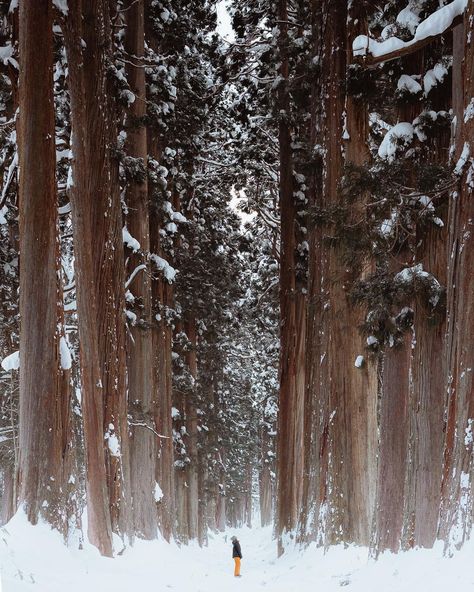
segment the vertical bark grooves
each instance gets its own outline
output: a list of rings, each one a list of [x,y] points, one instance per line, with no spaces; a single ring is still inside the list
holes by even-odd
[[[399,550],[402,536],[405,498],[405,481],[407,465],[408,443],[408,428],[409,372],[411,351],[410,347],[411,335],[407,334],[404,343],[397,349],[391,349],[384,354],[383,363],[383,382],[381,395],[379,431],[380,435],[376,506],[376,549],[379,551],[388,549],[394,552]]]
[[[305,297],[299,293],[296,283],[296,208],[293,193],[293,169],[291,149],[290,108],[288,85],[289,70],[288,49],[287,0],[280,0],[278,4],[279,26],[280,31],[278,41],[281,65],[280,70],[282,81],[278,88],[279,123],[280,173],[281,254],[280,259],[280,313],[281,319],[280,350],[279,438],[278,442],[277,493],[277,511],[278,547],[280,555],[284,550],[284,536],[293,532],[297,526],[298,514],[302,496],[301,481],[303,469],[303,462],[296,459],[302,451],[295,448],[302,443],[302,430],[304,395],[304,355]]]
[[[271,458],[268,454],[271,450],[271,441],[269,431],[273,428],[266,422],[264,418],[260,427],[260,432],[259,436],[260,442],[259,490],[260,518],[262,527],[271,524],[273,516],[273,487],[271,475]]]
[[[86,457],[86,487],[88,502],[88,537],[104,555],[112,555],[110,506],[113,508],[114,526],[122,533],[129,533],[128,438],[126,408],[124,348],[125,336],[124,317],[124,267],[121,228],[121,210],[118,181],[118,164],[112,155],[116,142],[115,104],[107,82],[107,70],[112,44],[108,3],[104,0],[87,0],[70,7],[64,28],[69,68],[69,89],[71,102],[73,165],[74,184],[71,189],[80,344],[82,400]],[[118,439],[120,458],[112,446],[106,446],[105,436],[113,433]]]
[[[58,257],[57,198],[55,178],[55,129],[53,87],[52,5],[50,0],[40,0],[34,3],[23,3],[20,7],[20,51],[21,55],[19,88],[20,124],[19,136],[20,182],[20,216],[19,220],[21,263],[20,286],[20,312],[22,329],[20,333],[20,392],[18,502],[23,504],[30,522],[36,523],[40,514],[50,523],[65,534],[67,526],[64,490],[64,441],[67,424],[68,398],[62,391],[63,384],[59,356],[62,310],[58,315],[58,298],[60,287],[57,271]]]
[[[448,396],[448,411],[444,459],[440,532],[448,546],[463,544],[472,529],[473,498],[473,447],[472,424],[474,420],[474,341],[471,336],[474,323],[474,293],[472,289],[472,279],[474,275],[474,251],[472,225],[474,218],[474,206],[473,191],[469,180],[472,170],[474,119],[464,116],[465,110],[474,95],[474,52],[472,47],[474,28],[474,5],[470,2],[464,16],[464,25],[454,28],[453,91],[453,104],[457,121],[455,143],[455,160],[468,150],[470,155],[460,172],[459,189],[451,196],[449,206],[449,233],[450,237],[448,265],[446,358],[448,365],[446,384]]]
[[[147,177],[147,137],[144,119],[146,112],[145,68],[127,64],[127,78],[135,98],[129,108],[126,125],[127,138],[125,149],[134,173],[128,172],[126,191],[127,215],[127,226],[130,233],[140,244],[140,250],[128,256],[127,269],[130,276],[138,266],[142,268],[128,287],[134,297],[136,320],[130,329],[127,350],[128,392],[130,409],[141,419],[132,424],[130,440],[130,458],[133,523],[135,534],[148,540],[156,537],[157,516],[154,498],[155,478],[155,437],[150,429],[145,428],[152,422],[154,404],[152,354],[152,331],[150,263],[150,234]],[[144,1],[140,0],[131,4],[126,13],[126,25],[125,48],[128,54],[140,58],[144,53]]]
[[[326,544],[342,541],[368,545],[370,538],[374,500],[375,446],[376,422],[376,390],[375,369],[368,363],[362,368],[355,368],[355,360],[365,349],[358,327],[362,313],[352,307],[349,299],[348,288],[356,278],[356,270],[349,269],[344,260],[344,254],[339,245],[328,246],[322,237],[321,248],[327,252],[323,255],[323,272],[326,276],[326,293],[328,312],[328,326],[319,357],[328,357],[328,400],[324,430],[324,446],[328,448],[327,502],[331,508],[325,532]],[[367,131],[366,111],[343,92],[347,66],[345,48],[349,31],[347,27],[348,21],[363,26],[363,14],[352,14],[349,20],[346,4],[340,1],[327,8],[323,42],[323,70],[326,74],[323,84],[326,90],[322,128],[323,140],[323,169],[322,206],[328,208],[336,206],[340,202],[339,183],[345,171],[341,144],[344,136],[344,118],[347,123],[348,140],[344,147],[345,160],[361,165],[367,157],[366,135]],[[351,215],[356,216],[359,209],[355,206]],[[331,229],[324,229],[324,233],[331,233]],[[324,396],[321,401],[325,409]]]
[[[188,437],[187,449],[190,462],[187,468],[187,487],[186,491],[188,498],[187,510],[188,512],[188,534],[190,539],[202,538],[202,533],[199,537],[199,484],[198,477],[199,469],[198,446],[198,429],[197,411],[195,402],[188,396],[186,399],[186,425]],[[190,345],[190,349],[187,355],[189,371],[194,381],[197,381],[197,340],[196,323],[194,318],[189,318],[186,323],[186,332]]]
[[[358,279],[355,272],[348,269],[341,260],[338,272],[341,277],[340,298],[336,295],[335,300],[343,305],[343,309],[334,315],[343,324],[339,331],[336,324],[335,331],[342,333],[343,341],[334,355],[344,356],[346,377],[344,388],[348,436],[348,449],[344,452],[349,465],[346,469],[346,482],[344,486],[344,494],[347,500],[347,539],[358,544],[368,546],[370,542],[375,502],[377,438],[377,365],[367,358],[360,369],[355,366],[355,359],[365,351],[365,342],[359,328],[364,319],[364,310],[351,304],[346,286]],[[368,104],[362,99],[358,100],[348,94],[346,97],[345,114],[348,139],[344,144],[345,163],[361,166],[369,161],[368,137],[369,133],[368,116]],[[346,37],[350,43],[355,36],[365,32],[367,28],[367,16],[365,7],[357,3],[352,3],[347,14],[347,32]],[[356,222],[367,214],[363,203],[352,205],[352,216]],[[340,373],[338,362],[333,373]]]
[[[444,379],[446,368],[444,357],[444,340],[446,329],[445,318],[442,313],[430,313],[419,299],[416,299],[414,308],[415,312],[415,331],[412,346],[412,384],[409,410],[411,451],[408,472],[408,498],[405,511],[406,517],[404,543],[405,547],[419,546],[431,548],[437,538],[440,501],[441,494],[443,439],[445,404],[445,388]],[[447,244],[448,240],[447,225],[440,229],[432,224],[417,243],[420,252],[416,259],[423,263],[423,268],[434,275],[442,286],[446,286],[447,254]],[[449,148],[449,133],[442,131],[432,139],[427,160],[442,165]],[[435,110],[449,110],[452,92],[448,85],[444,85],[448,88],[438,91]],[[423,59],[420,74],[424,72],[426,65]]]
[[[156,479],[163,493],[163,497],[158,506],[158,522],[161,533],[168,542],[175,532],[175,495],[174,472],[174,456],[172,418],[172,385],[171,366],[172,330],[166,315],[166,307],[169,303],[172,286],[152,269],[151,281],[152,297],[152,338],[153,364],[153,382],[155,426],[161,437],[157,439],[156,450]],[[161,247],[160,234],[160,215],[158,209],[158,203],[152,198],[149,217],[150,229],[150,252],[164,258]],[[161,155],[157,133],[149,128],[149,136],[148,140],[150,157],[158,161]]]
[[[328,335],[328,316],[324,305],[327,293],[326,253],[323,249],[321,225],[310,223],[308,240],[309,246],[306,329],[305,380],[304,457],[302,503],[300,518],[299,535],[302,541],[315,540],[318,536],[322,540],[326,515],[327,492],[328,450],[327,442],[329,418],[329,412],[327,383],[328,373],[328,359],[325,351]],[[322,176],[323,168],[321,142],[321,134],[324,127],[325,105],[323,84],[325,69],[322,61],[319,77],[315,76],[312,87],[310,143],[314,147],[314,167],[309,186],[309,207],[314,208],[322,204]],[[327,14],[323,10],[322,4],[314,0],[311,7],[313,56],[317,60],[324,60],[324,33],[326,29]]]

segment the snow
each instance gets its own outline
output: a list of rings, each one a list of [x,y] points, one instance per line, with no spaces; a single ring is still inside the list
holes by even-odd
[[[403,269],[395,275],[394,280],[395,282],[404,283],[410,283],[417,279],[421,279],[428,282],[430,284],[431,294],[429,301],[434,308],[438,303],[442,288],[437,279],[430,273],[423,269],[423,264],[417,264],[417,265]]]
[[[63,15],[67,15],[68,13],[68,7],[67,0],[53,0],[53,4]]]
[[[474,118],[474,98],[471,98],[471,99],[464,111],[464,123],[469,123],[467,122],[473,118]]]
[[[174,222],[183,223],[187,223],[188,221],[186,217],[184,216],[179,212],[174,211],[171,215],[172,219]]]
[[[470,417],[468,420],[468,426],[465,430],[465,438],[464,442],[466,447],[470,446],[473,442],[472,425],[472,421],[473,421]]]
[[[392,210],[391,217],[383,220],[380,226],[380,235],[387,239],[391,237],[397,222],[398,214],[396,210]]]
[[[255,212],[247,213],[242,210],[242,202],[244,203],[247,198],[244,190],[243,189],[238,192],[233,187],[231,190],[231,199],[229,203],[230,209],[238,215],[240,219],[242,228],[247,223],[249,223],[256,217],[257,213]]]
[[[130,321],[133,324],[131,325],[135,325],[137,320],[137,316],[134,312],[127,309],[125,312],[126,316]]]
[[[387,132],[382,141],[378,150],[378,156],[382,159],[391,162],[394,160],[397,149],[401,144],[405,146],[409,144],[413,139],[414,131],[413,125],[407,122],[400,122],[394,126]]]
[[[179,230],[174,222],[168,222],[165,227],[166,231],[170,233],[170,234],[174,234]]]
[[[0,46],[0,61],[5,65],[11,64],[16,68],[18,68],[18,62],[13,58],[14,51],[13,47],[10,42],[4,46]]]
[[[7,220],[6,217],[5,217],[8,211],[8,208],[5,206],[0,209],[0,224],[7,224]]]
[[[456,165],[454,170],[454,174],[458,176],[462,176],[463,170],[470,156],[470,147],[469,143],[465,142],[463,148],[461,155]]]
[[[114,424],[110,423],[108,430],[105,434],[104,438],[107,442],[108,448],[111,456],[119,458],[121,456],[120,451],[120,444],[115,432]]]
[[[129,286],[132,282],[135,277],[142,271],[146,270],[147,266],[145,264],[141,264],[136,267],[130,275],[125,284],[125,288],[128,288]]]
[[[18,164],[18,152],[16,152],[9,166],[6,180],[4,183],[0,199],[3,202],[7,191],[11,182],[13,178],[14,172]],[[14,140],[16,142],[16,136]]]
[[[163,272],[164,276],[168,282],[168,283],[172,283],[175,279],[176,273],[177,273],[176,269],[171,266],[165,259],[155,254],[150,254],[150,258],[152,262],[154,262],[158,269]]]
[[[18,370],[20,366],[20,360],[19,351],[16,351],[4,358],[1,363],[3,370],[7,371]]]
[[[411,76],[404,74],[398,79],[397,88],[398,92],[405,91],[412,94],[417,94],[422,92],[422,88],[420,84]]]
[[[63,336],[61,336],[60,341],[60,356],[61,368],[68,371],[72,366],[72,358],[71,354],[66,338]]]
[[[155,502],[160,502],[164,495],[160,486],[157,481],[156,483],[155,481],[154,498]]]
[[[383,41],[378,41],[365,35],[360,35],[355,38],[353,42],[353,54],[356,56],[366,56],[368,53],[375,57],[382,57],[396,51],[407,48],[418,42],[433,36],[439,35],[449,28],[455,18],[463,13],[469,0],[455,0],[450,3],[438,9],[418,25],[413,38],[408,41],[404,41],[396,37],[391,37]]]
[[[66,205],[59,207],[58,208],[58,214],[61,215],[65,215],[71,212],[71,205],[69,201]]]
[[[124,226],[122,231],[123,241],[133,252],[136,252],[140,250],[140,244],[137,239],[131,236],[126,226]]]
[[[414,34],[418,25],[420,21],[419,15],[415,13],[410,5],[409,5],[400,11],[396,19],[397,23],[405,27],[409,30],[412,35]]]
[[[64,304],[64,310],[65,312],[69,312],[76,311],[77,309],[77,305],[76,300],[74,300],[69,303]]]
[[[351,592],[409,592],[418,591],[443,592],[447,589],[470,590],[473,585],[472,555],[474,551],[474,542],[469,542],[451,558],[444,557],[441,543],[431,550],[414,550],[396,555],[389,553],[382,554],[377,561],[370,558],[367,548],[335,546],[325,552],[313,544],[305,551],[290,547],[278,560],[271,527],[251,529],[246,528],[230,530],[211,536],[208,547],[202,549],[195,543],[180,546],[160,540],[149,542],[137,539],[135,545],[113,559],[100,557],[97,551],[86,542],[83,550],[64,547],[60,535],[41,523],[34,527],[27,522],[23,512],[19,512],[2,530],[0,539],[0,556],[3,590],[10,592],[76,592],[107,590],[122,592],[153,590],[157,592],[232,592],[236,591],[301,592],[338,592],[345,587]],[[240,579],[234,578],[230,538],[235,534],[241,543],[243,555]],[[116,552],[121,551],[121,544],[117,539]]]
[[[424,94],[428,95],[432,88],[439,84],[443,82],[445,78],[448,74],[448,70],[444,64],[438,63],[433,68],[427,71],[423,79],[423,84]]]

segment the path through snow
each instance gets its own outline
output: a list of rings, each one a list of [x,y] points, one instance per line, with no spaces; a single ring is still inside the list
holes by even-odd
[[[161,541],[147,542],[137,541],[135,546],[114,559],[103,559],[90,544],[82,551],[64,547],[59,536],[43,524],[32,528],[21,515],[17,515],[0,533],[0,562],[2,574],[2,592],[151,592],[336,592],[342,589],[352,592],[443,592],[450,590],[463,592],[474,589],[473,544],[469,544],[452,559],[443,559],[441,546],[429,551],[413,551],[395,556],[388,553],[376,562],[369,560],[366,549],[337,547],[325,554],[319,549],[311,548],[304,552],[291,550],[278,560],[276,556],[276,546],[270,528],[243,529],[214,536],[204,550],[194,544],[179,548]],[[234,578],[230,538],[234,533],[240,538],[243,553],[242,578]]]

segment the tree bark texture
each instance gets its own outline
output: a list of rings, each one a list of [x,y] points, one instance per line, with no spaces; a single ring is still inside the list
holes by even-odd
[[[304,457],[302,486],[302,504],[299,520],[299,539],[303,542],[314,541],[323,530],[322,524],[325,516],[326,491],[328,460],[328,449],[327,442],[329,418],[328,393],[326,388],[328,373],[328,356],[321,353],[325,348],[328,332],[326,308],[324,304],[327,291],[327,274],[322,273],[327,264],[326,254],[322,246],[322,226],[311,222],[308,225],[308,245],[309,243],[306,330],[306,341],[304,417]],[[313,158],[313,171],[309,181],[308,207],[312,209],[321,205],[322,183],[321,132],[325,101],[322,86],[322,69],[318,76],[314,76],[312,87],[310,131],[310,144],[315,147]],[[314,60],[321,60],[324,25],[322,15],[322,4],[317,0],[313,0],[311,7],[312,31],[312,51]]]
[[[127,256],[127,270],[130,277],[136,270],[141,269],[127,287],[134,296],[136,320],[129,329],[127,348],[128,387],[129,404],[133,416],[135,411],[143,420],[132,423],[130,439],[130,467],[133,525],[135,534],[146,539],[152,539],[156,536],[157,512],[154,496],[155,482],[155,434],[143,425],[152,423],[156,394],[153,390],[153,380],[152,351],[153,341],[151,328],[152,320],[150,253],[150,236],[147,176],[147,135],[144,120],[146,113],[145,69],[127,64],[127,79],[135,98],[128,110],[126,122],[127,137],[125,149],[131,170],[127,174],[127,183],[125,195],[127,210],[126,222],[129,232],[140,244],[140,250]],[[128,54],[140,59],[144,53],[144,1],[140,0],[130,5],[126,13],[126,25],[125,48]]]
[[[474,341],[471,336],[474,323],[474,293],[472,287],[474,272],[474,236],[473,232],[474,206],[472,179],[474,143],[474,118],[467,116],[467,109],[474,95],[474,5],[470,1],[464,15],[464,26],[457,27],[454,31],[453,87],[453,102],[457,122],[455,142],[455,172],[459,177],[459,188],[451,197],[449,205],[449,246],[447,296],[447,317],[446,356],[448,367],[446,382],[448,397],[448,410],[444,456],[443,480],[441,514],[441,533],[444,537],[448,548],[461,545],[468,537],[472,528],[473,512],[473,446],[472,423],[474,419]]]
[[[415,326],[412,346],[410,404],[409,408],[410,426],[410,446],[407,489],[407,501],[405,505],[405,531],[403,543],[405,547],[432,547],[437,537],[441,490],[445,401],[445,384],[444,339],[446,331],[445,315],[441,304],[432,312],[417,298],[414,304]],[[434,275],[442,286],[446,285],[448,231],[446,225],[441,228],[431,223],[429,228],[416,242],[419,249],[418,261],[422,262],[424,269]],[[442,165],[449,150],[450,133],[442,130],[431,139],[427,161]],[[432,107],[437,111],[450,109],[452,91],[445,83],[441,88],[431,92]],[[421,59],[420,74],[426,70],[425,59]],[[447,208],[443,206],[440,215],[444,219]],[[413,70],[413,59],[408,66]]]
[[[187,447],[188,455],[191,461],[187,467],[187,485],[186,492],[188,499],[187,507],[188,511],[188,520],[189,538],[194,539],[199,538],[199,483],[198,476],[199,468],[198,445],[198,422],[196,405],[192,397],[194,393],[194,388],[191,397],[187,396],[185,405],[186,409]],[[195,382],[197,379],[198,365],[197,354],[197,336],[195,318],[189,318],[186,323],[186,332],[190,345],[190,349],[187,355],[187,361],[190,374]]]
[[[271,444],[271,438],[268,432],[272,429],[270,424],[263,419],[260,428],[260,455],[259,478],[259,498],[261,526],[266,526],[272,523],[273,515],[273,486],[271,472],[272,474],[273,462]]]
[[[19,155],[21,172],[20,181],[20,250],[21,254],[20,301],[21,330],[20,335],[20,391],[18,503],[23,505],[29,520],[35,525],[40,515],[56,528],[66,534],[67,524],[64,474],[69,405],[67,383],[60,361],[62,302],[59,269],[59,249],[55,168],[56,162],[53,75],[52,5],[49,0],[40,0],[34,3],[21,3],[20,8],[20,63],[19,102],[20,112]]]
[[[304,420],[301,408],[304,391],[304,356],[302,339],[304,339],[304,313],[302,306],[304,298],[297,293],[295,252],[296,248],[296,208],[293,193],[293,168],[291,151],[290,110],[288,87],[289,65],[287,51],[287,0],[279,0],[278,11],[280,21],[279,46],[281,66],[280,73],[283,79],[278,89],[279,119],[280,176],[281,239],[280,284],[280,314],[281,318],[280,349],[279,435],[277,458],[277,517],[278,547],[280,555],[284,550],[284,538],[296,529],[300,503],[303,462],[298,457],[302,452],[301,447],[297,449],[298,443],[302,441],[302,425],[298,422]]]
[[[383,359],[379,430],[380,435],[376,503],[376,551],[388,550],[395,552],[399,550],[402,538],[406,489],[406,478],[408,451],[408,429],[409,379],[411,334],[407,334],[404,342],[399,348],[392,348],[384,354]]]
[[[111,528],[124,535],[130,533],[130,491],[128,434],[126,396],[124,266],[122,242],[122,219],[118,178],[118,164],[113,153],[116,143],[115,103],[106,77],[112,42],[108,1],[102,0],[85,0],[70,7],[64,27],[68,59],[73,137],[73,184],[71,198],[73,222],[81,367],[82,403],[86,456],[89,538],[105,556],[112,553]],[[117,446],[111,446],[111,435],[116,437]]]
[[[158,522],[161,533],[168,542],[175,532],[175,502],[173,429],[172,420],[172,327],[167,319],[166,310],[167,306],[172,306],[173,298],[173,286],[152,267],[151,281],[152,307],[152,341],[153,363],[153,380],[155,427],[160,436],[156,444],[156,479],[160,486],[163,493],[163,497],[158,506]],[[149,216],[150,230],[150,247],[151,253],[164,257],[161,247],[160,234],[161,223],[158,202],[150,194],[150,212]],[[154,130],[148,129],[149,155],[159,162],[161,154],[159,147],[160,143],[157,134]],[[149,190],[152,194],[152,189],[149,183]]]

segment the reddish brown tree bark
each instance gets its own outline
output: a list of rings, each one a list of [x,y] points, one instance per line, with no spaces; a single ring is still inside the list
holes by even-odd
[[[85,0],[70,7],[64,28],[68,59],[73,137],[73,185],[71,191],[80,346],[82,402],[86,456],[86,486],[88,506],[89,538],[105,556],[112,553],[111,528],[122,534],[130,533],[130,500],[125,351],[124,296],[124,266],[122,242],[122,220],[118,178],[118,165],[113,153],[116,143],[116,109],[107,74],[112,48],[112,37],[108,3],[104,0]]]
[[[444,339],[446,328],[443,300],[440,294],[440,303],[431,311],[418,297],[414,304],[414,337],[412,345],[410,408],[410,460],[407,478],[407,501],[405,505],[405,526],[404,547],[420,546],[432,548],[437,536],[441,489],[443,440],[445,405],[445,378]],[[448,231],[446,224],[441,228],[431,223],[428,229],[423,229],[417,241],[417,260],[422,262],[424,269],[434,275],[442,286],[446,285]],[[427,164],[434,163],[445,164],[449,149],[450,131],[441,129],[430,140],[429,150],[426,155]],[[444,84],[430,93],[431,106],[435,111],[450,110],[452,93],[448,84]],[[446,219],[446,206],[436,209],[442,219]],[[423,58],[420,70],[422,76],[427,67]],[[410,72],[413,72],[413,59],[409,64]]]
[[[199,481],[198,477],[199,471],[198,444],[198,426],[197,411],[195,401],[191,400],[188,395],[185,406],[186,410],[187,449],[190,462],[187,468],[187,485],[186,492],[188,499],[187,507],[188,515],[188,534],[190,539],[203,538],[203,533],[199,533]],[[197,336],[195,318],[190,318],[186,323],[186,333],[190,343],[190,349],[186,356],[190,374],[195,382],[197,378],[198,367],[197,360]]]
[[[472,528],[473,512],[473,444],[472,423],[474,419],[474,341],[471,336],[474,325],[474,293],[472,289],[474,274],[474,235],[472,229],[474,217],[474,204],[472,183],[474,143],[474,118],[468,113],[474,94],[474,4],[469,2],[464,17],[464,24],[454,29],[453,86],[453,105],[456,118],[455,153],[455,173],[459,178],[459,190],[451,196],[449,207],[449,232],[447,302],[447,326],[446,343],[448,410],[444,456],[441,516],[441,533],[448,546],[462,544],[468,537]]]
[[[172,417],[172,328],[167,318],[166,311],[167,306],[172,306],[173,298],[173,286],[159,273],[152,267],[151,285],[152,291],[152,308],[154,316],[152,320],[153,382],[155,427],[160,436],[157,441],[156,450],[156,479],[160,486],[163,494],[158,506],[158,518],[160,531],[168,542],[175,531],[175,510],[174,455]],[[150,199],[150,249],[152,254],[164,257],[161,247],[160,236],[161,225],[159,207],[156,199],[153,195],[153,189],[149,183]],[[157,134],[154,130],[149,129],[149,153],[158,163],[161,156]]]
[[[152,331],[150,261],[150,237],[147,177],[147,139],[145,123],[146,107],[145,70],[138,66],[127,63],[127,78],[135,98],[129,108],[126,123],[127,138],[125,148],[128,160],[125,166],[129,168],[126,190],[127,224],[129,232],[140,244],[140,250],[128,256],[127,265],[129,276],[140,270],[127,287],[134,296],[136,320],[132,324],[129,334],[127,352],[129,404],[148,419],[132,424],[130,443],[131,484],[134,531],[140,537],[151,539],[156,536],[157,515],[154,497],[155,481],[155,437],[152,431],[144,426],[152,422],[154,405],[152,354]],[[130,5],[126,13],[126,24],[125,49],[135,63],[144,55],[144,1],[140,0]]]
[[[279,429],[277,460],[277,518],[278,546],[280,555],[284,550],[283,538],[296,529],[302,492],[302,482],[303,462],[298,459],[303,447],[296,448],[302,443],[303,426],[301,425],[303,418],[302,408],[304,392],[304,330],[305,324],[304,295],[299,293],[296,283],[296,208],[293,193],[293,169],[291,149],[290,114],[290,104],[288,87],[289,67],[287,41],[288,30],[287,19],[287,0],[280,0],[278,4],[279,28],[280,73],[282,80],[278,89],[279,121],[280,175],[281,256],[280,261],[280,315],[281,319],[280,340],[280,383],[278,423]]]
[[[404,507],[406,491],[406,479],[408,444],[408,416],[410,351],[411,335],[407,334],[401,347],[387,351],[383,358],[379,429],[380,437],[376,505],[376,535],[375,545],[378,552],[388,549],[394,552],[399,550],[401,542],[404,519]]]
[[[331,482],[333,503],[341,506],[341,514],[333,525],[333,537],[339,538],[338,530],[345,541],[368,546],[370,540],[375,500],[377,431],[377,366],[365,354],[363,366],[356,367],[355,360],[365,352],[366,342],[359,329],[366,312],[350,301],[350,289],[365,272],[363,260],[354,266],[346,264],[343,249],[336,245],[330,253],[330,345],[329,350],[331,411],[334,415],[329,431],[333,454]],[[366,102],[343,92],[348,63],[342,50],[325,57],[333,63],[326,109],[329,116],[327,126],[328,131],[326,165],[326,181],[323,187],[323,199],[330,208],[341,199],[339,185],[346,164],[361,166],[369,161],[368,138],[368,107]],[[366,9],[358,4],[352,4],[349,11],[340,2],[338,7],[328,12],[327,48],[333,47],[342,48],[344,43],[366,28]],[[358,225],[366,217],[363,197],[360,202],[351,205],[349,223]],[[344,149],[344,162],[340,157],[342,142]]]
[[[272,428],[263,418],[260,428],[260,456],[259,479],[259,494],[260,514],[261,526],[266,526],[272,523],[273,516],[273,495],[272,468],[274,471],[271,444],[271,440],[269,432]]]
[[[308,226],[308,291],[306,341],[306,381],[304,408],[304,458],[301,514],[299,520],[299,537],[304,542],[315,539],[322,532],[325,513],[328,458],[327,438],[328,434],[329,414],[327,383],[328,361],[327,355],[321,353],[327,349],[328,326],[325,306],[328,275],[323,272],[327,264],[326,255],[322,243],[322,226],[310,222]],[[310,131],[309,137],[311,146],[315,146],[314,161],[309,184],[308,200],[310,208],[321,207],[322,179],[322,152],[321,147],[325,101],[323,88],[324,74],[329,70],[321,68],[318,76],[314,75],[312,87]],[[311,2],[312,45],[313,59],[320,60],[322,55],[324,22],[321,3],[317,0]]]
[[[64,443],[67,435],[69,405],[67,379],[63,381],[64,371],[61,367],[60,355],[62,296],[58,272],[59,254],[56,187],[55,180],[55,131],[53,81],[52,5],[49,0],[40,0],[34,3],[23,3],[20,7],[20,66],[19,99],[20,114],[19,155],[22,173],[20,177],[20,250],[21,254],[20,297],[21,330],[20,335],[20,409],[18,487],[18,504],[23,505],[29,520],[35,525],[40,514],[50,523],[65,534],[67,529],[65,501],[64,463],[66,452]]]

